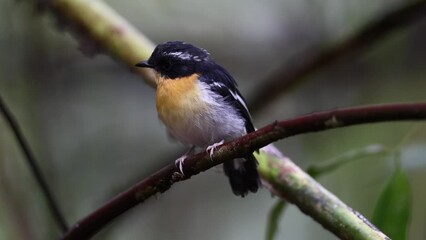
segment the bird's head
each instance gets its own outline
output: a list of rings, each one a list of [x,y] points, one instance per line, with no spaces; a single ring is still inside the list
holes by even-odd
[[[159,74],[164,77],[172,79],[189,76],[195,73],[202,72],[203,68],[207,67],[212,60],[209,53],[205,50],[194,46],[188,43],[180,41],[171,41],[160,44],[156,47],[148,60],[139,62],[135,66],[139,67],[152,68]]]

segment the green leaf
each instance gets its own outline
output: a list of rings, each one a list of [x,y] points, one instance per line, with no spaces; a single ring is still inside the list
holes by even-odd
[[[271,210],[269,215],[268,222],[268,226],[266,238],[268,240],[273,240],[275,237],[277,233],[279,220],[282,215],[282,214],[285,209],[286,205],[286,201],[279,199]]]
[[[393,240],[402,240],[406,239],[410,212],[410,186],[406,174],[398,167],[393,174],[390,180],[380,196],[374,210],[372,222]]]

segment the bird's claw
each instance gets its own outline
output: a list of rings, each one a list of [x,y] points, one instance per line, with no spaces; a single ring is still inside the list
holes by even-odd
[[[184,155],[182,156],[175,161],[175,165],[179,170],[182,175],[184,175],[183,168],[183,164],[185,160],[187,157],[187,155]]]
[[[209,153],[210,158],[212,158],[212,156],[214,152],[214,151],[218,146],[223,144],[224,142],[224,140],[221,141],[216,143],[215,143],[211,145],[206,148],[206,152]]]

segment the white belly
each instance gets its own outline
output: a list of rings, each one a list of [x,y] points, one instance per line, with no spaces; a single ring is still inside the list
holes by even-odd
[[[233,108],[229,106],[217,95],[206,88],[201,83],[197,85],[197,94],[189,94],[185,97],[180,99],[179,103],[172,108],[163,109],[159,111],[159,117],[165,125],[169,133],[172,137],[185,144],[205,147],[222,140],[230,140],[246,134],[244,121]]]
[[[241,136],[245,134],[244,123],[241,119],[238,118],[235,112],[226,114],[222,109],[216,109],[209,113],[201,113],[191,116],[185,116],[181,124],[171,126],[167,126],[168,131],[172,137],[186,144],[193,145],[201,147],[205,147],[222,140],[230,140]]]

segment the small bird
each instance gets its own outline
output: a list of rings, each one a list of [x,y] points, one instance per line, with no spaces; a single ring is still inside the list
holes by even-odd
[[[193,154],[195,147],[205,148],[211,157],[216,147],[226,141],[235,139],[255,130],[247,107],[244,99],[237,88],[237,84],[228,71],[214,61],[206,50],[183,41],[170,41],[158,45],[148,60],[139,62],[135,66],[139,67],[150,68],[154,70],[157,84],[156,95],[156,106],[159,118],[164,123],[170,136],[175,139],[192,147],[181,157],[175,163],[183,174],[182,165],[186,157]],[[234,194],[244,197],[249,192],[256,192],[261,184],[257,170],[257,162],[252,153],[244,158],[234,159],[223,163],[224,171],[228,177]]]

